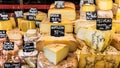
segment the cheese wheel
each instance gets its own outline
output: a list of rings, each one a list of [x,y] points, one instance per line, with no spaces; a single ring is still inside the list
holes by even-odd
[[[111,10],[113,6],[113,1],[111,0],[97,0],[97,5],[99,10]]]
[[[12,30],[12,24],[10,20],[5,20],[7,21],[0,21],[0,30]]]
[[[111,10],[107,11],[98,10],[97,12],[98,18],[113,18],[113,12]]]
[[[63,19],[74,20],[76,19],[76,13],[75,9],[67,7],[63,9],[58,9],[52,8],[48,10],[48,17],[50,20],[50,15],[53,14],[61,14],[61,18]]]
[[[93,3],[92,5],[88,4],[83,4],[81,10],[83,11],[81,12],[91,11],[95,11],[96,9],[96,7]]]
[[[71,2],[65,2],[64,5],[65,7],[69,7],[75,9],[75,4]],[[52,8],[55,8],[55,4],[51,4],[50,6],[50,10]]]

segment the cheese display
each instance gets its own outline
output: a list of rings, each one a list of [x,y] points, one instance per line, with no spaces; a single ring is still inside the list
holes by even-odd
[[[50,33],[51,31],[51,26],[57,25],[60,26],[64,26],[65,28],[65,32],[70,33],[74,32],[73,31],[73,23],[75,23],[71,21],[66,19],[63,20],[59,23],[53,23],[49,21],[51,20],[46,19],[48,20],[46,20],[42,22],[41,21],[40,28],[40,32],[43,33]]]
[[[113,14],[112,10],[106,11],[98,10],[97,12],[98,18],[113,18]]]
[[[69,7],[75,9],[75,4],[71,2],[65,2],[64,5],[65,7]],[[55,8],[55,4],[54,3],[50,5],[50,9],[53,8]]]
[[[63,44],[53,44],[49,45],[45,47],[44,48],[44,54],[47,59],[51,62],[56,65],[65,58],[67,57],[65,56],[67,56],[69,51],[69,47],[67,45]]]
[[[59,44],[59,43],[68,45],[69,48],[71,52],[75,51],[77,49],[77,45],[79,45],[73,36],[73,34],[65,34],[65,36],[61,37],[57,37],[51,36],[47,34],[42,34],[40,38],[37,42],[36,45],[36,49],[41,50],[39,51],[43,50],[43,48],[49,44],[50,44],[54,43]]]
[[[113,1],[111,0],[97,0],[96,4],[97,2],[97,8],[100,10],[111,10],[113,6]]]
[[[111,44],[112,45],[117,49],[120,51],[120,34],[114,34]]]
[[[50,68],[48,67],[55,68],[77,68],[78,66],[78,62],[76,54],[70,53],[68,54],[67,58],[62,61],[56,65],[53,64],[46,59],[43,52],[40,52],[38,56],[38,61],[37,66],[38,64],[37,68]]]

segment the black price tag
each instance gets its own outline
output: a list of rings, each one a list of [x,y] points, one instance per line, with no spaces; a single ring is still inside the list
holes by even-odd
[[[19,63],[5,63],[4,66],[4,68],[21,68],[21,64]]]
[[[41,20],[36,20],[36,27],[39,28],[39,24],[41,23]]]
[[[110,18],[98,18],[97,21],[97,25],[96,26],[98,27],[95,27],[99,30],[111,30],[112,28],[112,19]]]
[[[23,18],[23,11],[15,11],[14,13],[16,18]]]
[[[65,27],[64,26],[60,26],[54,25],[52,26],[51,27],[51,36],[60,37],[60,36],[64,36]]]
[[[25,43],[25,45],[23,47],[23,52],[33,52],[35,50],[34,45],[34,43]]]
[[[84,2],[82,3],[87,4],[94,4],[94,0],[84,0]]]
[[[86,12],[86,20],[96,20],[97,18],[97,12]]]
[[[27,20],[31,20],[35,21],[36,17],[36,15],[35,15],[30,14],[26,16]]]
[[[50,22],[61,22],[61,14],[51,14],[50,17]]]
[[[36,13],[34,14],[38,13],[38,12],[37,8],[30,8],[29,12],[32,13]]]
[[[6,38],[6,30],[0,30],[0,38]]]
[[[65,1],[55,1],[55,8],[60,9],[64,8],[65,6],[64,7],[65,3],[64,5]]]
[[[0,20],[9,20],[9,15],[6,13],[0,13]]]
[[[4,42],[3,45],[3,49],[9,51],[10,50],[14,50],[14,42]]]

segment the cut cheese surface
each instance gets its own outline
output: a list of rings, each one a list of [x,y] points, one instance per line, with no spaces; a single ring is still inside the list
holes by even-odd
[[[71,33],[72,31],[73,33],[73,22],[69,20],[63,19],[65,20],[63,20],[59,23],[53,23],[48,20],[47,20],[43,22],[41,22],[40,27],[40,32],[43,33],[50,33],[51,31],[51,27],[52,25],[63,26],[65,27],[65,32]]]
[[[32,37],[37,36],[37,30],[35,29],[29,29],[29,31],[28,29],[26,33],[27,37]]]
[[[113,18],[113,12],[111,10],[107,11],[98,10],[97,12],[98,18]]]
[[[65,44],[69,46],[70,52],[74,52],[76,50],[78,43],[73,36],[73,34],[65,34],[65,36],[61,37],[57,37],[51,36],[48,34],[42,34],[40,38],[37,42],[36,44],[36,48],[40,51],[44,49],[43,48],[49,44],[57,43],[58,44]]]
[[[97,2],[96,2],[99,10],[111,10],[113,6],[113,1],[111,0],[97,0]]]
[[[88,30],[85,37],[85,41],[88,46],[96,50],[97,51],[102,51],[110,44],[112,36],[113,36],[113,32],[111,31],[101,31],[93,29],[88,29]]]
[[[67,45],[63,44],[51,44],[45,47],[44,48],[44,54],[47,59],[51,62],[56,65],[57,64],[61,61],[67,56],[69,51],[69,47]]]
[[[61,14],[61,18],[63,19],[74,20],[76,19],[76,13],[75,9],[71,8],[67,7],[69,8],[59,9],[52,8],[48,10],[48,18],[50,18],[50,14]]]
[[[75,9],[75,4],[71,2],[65,2],[64,5],[65,7],[69,7]],[[51,3],[50,8],[55,8],[55,4],[52,4]]]

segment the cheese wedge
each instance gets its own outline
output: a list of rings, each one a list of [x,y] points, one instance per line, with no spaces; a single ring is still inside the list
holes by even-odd
[[[67,56],[69,51],[69,47],[67,45],[63,44],[51,44],[45,47],[44,48],[44,54],[47,59],[51,62],[56,65],[65,58],[67,57],[65,56]]]
[[[65,19],[63,20],[59,23],[53,23],[48,20],[46,20],[40,23],[40,32],[43,33],[50,33],[51,31],[51,26],[53,25],[64,26],[65,28],[65,32],[72,33],[73,31],[73,22],[69,20]]]
[[[93,49],[96,49],[94,50],[101,52],[99,51],[103,51],[110,43],[113,35],[113,32],[111,31],[101,31],[93,29],[88,29],[88,30],[85,35],[85,41],[87,45]]]
[[[111,0],[97,0],[96,4],[97,4],[99,10],[111,10],[113,6],[113,1]]]
[[[61,37],[57,37],[51,36],[48,34],[42,34],[40,38],[36,43],[36,49],[40,51],[43,51],[43,48],[49,44],[55,43],[59,44],[62,43],[60,44],[65,44],[69,46],[69,48],[70,52],[74,52],[77,48],[77,47],[79,44],[75,39],[73,36],[73,34],[65,34],[65,36]]]
[[[98,18],[113,18],[113,12],[111,10],[107,11],[98,10],[97,12]]]
[[[71,2],[65,2],[64,5],[65,7],[69,7],[75,9],[75,4]],[[53,8],[55,8],[55,4],[54,3],[50,5],[50,9]]]
[[[74,20],[76,19],[76,13],[75,9],[67,7],[63,9],[58,9],[52,8],[48,10],[48,17],[50,20],[50,15],[53,14],[61,14],[61,18],[63,19]]]
[[[35,23],[35,21],[22,20],[19,24],[20,27],[18,28],[22,31],[25,32],[29,29],[35,29],[36,28]]]

